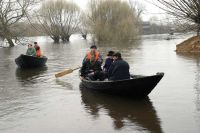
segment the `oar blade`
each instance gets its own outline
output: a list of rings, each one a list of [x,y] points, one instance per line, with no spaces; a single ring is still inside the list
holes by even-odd
[[[56,74],[55,75],[56,78],[64,76],[64,75],[72,73],[74,71],[71,69],[67,69],[69,70],[66,70]]]

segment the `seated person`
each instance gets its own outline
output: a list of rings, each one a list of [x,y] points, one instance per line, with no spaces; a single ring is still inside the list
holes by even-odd
[[[114,51],[109,51],[107,55],[108,57],[106,59],[105,63],[103,67],[104,72],[106,72],[107,73],[110,67],[113,62],[113,57]]]
[[[41,56],[41,51],[39,46],[37,42],[34,42],[34,47],[36,51],[36,57],[41,57],[42,55]]]
[[[106,79],[104,77],[104,73],[102,72],[101,65],[101,61],[100,63],[97,59],[96,61],[95,52],[92,53],[91,51],[91,55],[90,59],[88,58],[83,62],[81,70],[81,77],[84,78],[89,78],[89,80],[93,80],[93,81],[98,80],[102,80]]]
[[[28,44],[28,48],[26,52],[26,55],[32,56],[36,56],[36,51],[34,47],[33,48],[32,44]]]
[[[125,61],[122,59],[121,54],[122,53],[117,52],[119,53],[115,53],[113,56],[114,61],[110,67],[108,71],[108,79],[111,80],[119,80],[130,79],[129,66],[129,64]]]
[[[91,57],[91,53],[95,53],[94,54],[96,61],[98,61],[101,65],[103,63],[103,59],[102,56],[97,49],[97,46],[95,45],[91,45],[89,53],[88,51],[87,53],[84,59],[83,58],[83,63],[88,60],[90,60]]]

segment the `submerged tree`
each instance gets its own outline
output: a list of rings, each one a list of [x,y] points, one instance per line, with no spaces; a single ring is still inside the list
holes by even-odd
[[[42,6],[39,11],[39,15],[37,15],[38,20],[41,25],[42,25],[43,29],[47,35],[48,35],[53,39],[55,43],[59,43],[60,37],[60,30],[59,23],[60,25],[59,16],[60,16],[58,12],[58,7],[56,6],[58,6],[55,1],[47,1],[43,3]]]
[[[137,17],[132,7],[127,2],[119,0],[91,0],[89,5],[90,9],[89,20],[90,18],[91,23],[90,27],[95,36],[98,41],[115,41],[113,42],[120,41],[128,41],[133,40],[137,37],[138,33],[138,29],[137,25],[138,21],[137,22]]]
[[[167,12],[167,13],[172,15],[176,17],[180,20],[180,18],[183,22],[184,23],[190,23],[190,28],[195,29],[196,29],[197,33],[197,35],[200,35],[200,0],[155,0],[157,1],[162,5],[157,5],[161,8]]]
[[[81,33],[83,38],[86,39],[87,39],[87,35],[89,31],[89,23],[87,17],[85,13],[82,13],[80,18],[81,22],[79,28],[80,33]]]
[[[55,43],[58,43],[61,38],[63,42],[68,41],[69,41],[70,36],[76,31],[78,26],[80,22],[79,18],[80,14],[80,11],[78,6],[73,3],[68,2],[64,0],[51,0],[44,2],[40,10],[40,15],[38,15],[38,20],[43,27],[45,32],[53,39]]]
[[[80,23],[80,15],[81,13],[79,7],[74,3],[67,2],[64,0],[62,0],[60,1],[63,7],[61,9],[63,10],[60,10],[60,20],[61,24],[60,22],[61,34],[61,38],[63,42],[69,41],[70,36],[77,31],[77,29]]]
[[[12,39],[17,39],[17,38],[19,35],[21,28],[20,30],[17,26],[17,23],[22,20],[26,17],[26,15],[30,9],[30,8],[35,2],[35,0],[0,0],[0,37],[6,39],[11,47],[14,46],[14,43]]]

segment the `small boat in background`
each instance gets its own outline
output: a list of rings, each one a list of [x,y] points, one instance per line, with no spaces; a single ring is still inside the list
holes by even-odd
[[[143,98],[147,96],[154,88],[162,78],[164,75],[164,73],[162,72],[151,76],[133,75],[132,74],[131,79],[122,80],[114,81],[93,81],[85,79],[81,79],[82,83],[81,83],[83,87],[93,90],[101,92],[106,93],[113,95],[117,95],[134,98]]]
[[[25,55],[21,54],[18,58],[15,59],[15,61],[18,66],[18,67],[23,68],[34,68],[41,67],[45,66],[45,65],[47,61],[47,57],[43,56],[44,57],[37,57]]]

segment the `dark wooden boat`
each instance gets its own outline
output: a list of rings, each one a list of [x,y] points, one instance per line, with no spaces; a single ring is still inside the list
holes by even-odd
[[[147,76],[135,75],[131,76],[131,79],[115,81],[93,81],[85,79],[81,79],[82,83],[83,86],[89,89],[95,90],[101,92],[110,94],[114,95],[118,95],[123,96],[134,98],[143,98],[147,96],[154,88],[162,78],[164,75],[164,73],[158,73],[156,74],[151,76]]]
[[[18,58],[15,59],[15,61],[18,66],[18,67],[23,68],[34,68],[46,66],[45,65],[47,61],[47,58],[45,56],[41,57],[37,57],[25,55],[21,54]]]

